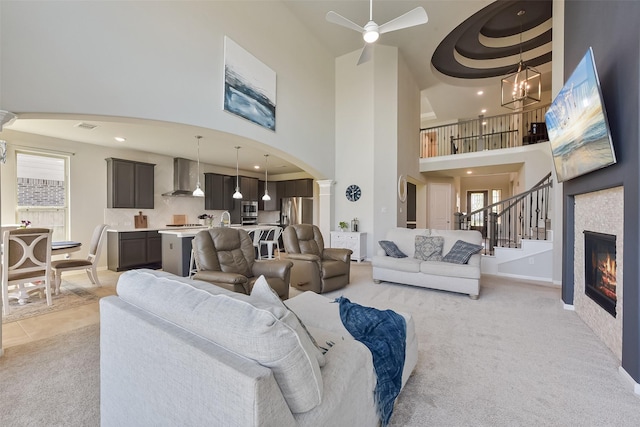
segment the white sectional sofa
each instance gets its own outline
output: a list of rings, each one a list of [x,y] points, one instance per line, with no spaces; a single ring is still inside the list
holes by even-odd
[[[481,261],[482,256],[478,253],[471,255],[467,263],[462,264],[433,260],[423,260],[415,257],[416,249],[416,236],[441,236],[444,241],[441,255],[447,255],[458,240],[478,246],[482,246],[482,236],[480,232],[472,230],[447,230],[392,228],[386,234],[385,240],[393,243],[407,256],[403,258],[395,258],[388,255],[382,247],[378,246],[378,252],[372,259],[373,279],[376,284],[382,281],[399,283],[467,294],[473,299],[477,299],[480,291]]]
[[[151,270],[132,270],[121,275],[117,285],[118,296],[104,297],[100,302],[100,348],[101,426],[147,425],[160,426],[346,426],[376,426],[380,423],[374,396],[376,377],[371,353],[365,345],[353,339],[341,322],[338,306],[329,299],[311,292],[306,292],[282,303],[264,280],[259,279],[250,295],[235,293],[214,285]],[[406,323],[405,361],[401,379],[403,387],[416,364],[418,352],[413,320],[410,315],[401,313]],[[329,347],[325,353],[314,344],[302,325],[301,319],[319,346]]]

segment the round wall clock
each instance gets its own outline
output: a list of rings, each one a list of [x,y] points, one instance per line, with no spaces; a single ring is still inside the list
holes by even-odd
[[[346,190],[346,198],[350,201],[354,202],[358,200],[361,196],[361,190],[359,186],[357,185],[349,185]]]

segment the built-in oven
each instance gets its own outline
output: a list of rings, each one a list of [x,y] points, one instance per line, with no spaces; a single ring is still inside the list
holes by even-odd
[[[252,218],[253,217],[257,218],[258,214],[258,202],[256,201],[242,201],[241,204],[241,216],[244,217]]]
[[[258,201],[241,201],[241,219],[242,225],[256,225],[258,220]]]

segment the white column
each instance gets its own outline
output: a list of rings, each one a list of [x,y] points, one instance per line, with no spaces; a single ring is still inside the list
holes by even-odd
[[[317,180],[319,188],[318,201],[319,201],[318,212],[318,226],[322,234],[325,238],[325,245],[328,245],[331,228],[332,220],[333,202],[332,204],[333,196],[332,192],[334,181],[329,179],[327,180]]]

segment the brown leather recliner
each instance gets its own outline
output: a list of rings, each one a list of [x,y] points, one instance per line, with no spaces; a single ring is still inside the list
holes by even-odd
[[[193,239],[192,244],[197,271],[192,279],[205,281],[235,292],[250,294],[254,283],[260,275],[264,275],[271,288],[276,291],[281,299],[287,299],[289,295],[290,274],[293,263],[285,260],[274,260],[256,261],[253,243],[247,232],[241,229],[218,227],[199,232]]]
[[[308,224],[289,225],[283,232],[283,242],[288,259],[294,262],[291,272],[291,285],[301,290],[322,293],[338,289],[348,285],[350,278],[350,257],[353,250],[338,248],[325,248],[322,234],[317,226]]]

